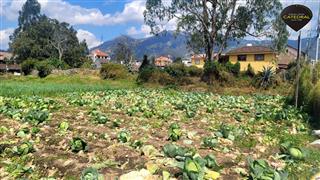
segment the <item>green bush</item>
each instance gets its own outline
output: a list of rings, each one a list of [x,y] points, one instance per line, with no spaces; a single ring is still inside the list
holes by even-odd
[[[148,66],[150,67],[145,67],[140,70],[139,73],[138,77],[137,78],[137,82],[139,83],[143,83],[148,82],[153,72],[153,70],[154,72],[156,68],[152,67]]]
[[[234,64],[233,64],[229,61],[223,65],[225,66],[225,67],[227,71],[231,73],[236,76],[238,76],[240,73],[240,63],[238,62]]]
[[[151,80],[151,82],[160,84],[161,85],[172,85],[176,83],[175,79],[167,73],[159,70],[157,70],[153,72],[150,78]]]
[[[220,83],[229,82],[232,80],[232,76],[228,71],[226,65],[223,65],[221,64],[217,61],[206,61],[205,66],[204,64],[204,69],[203,73],[202,78],[203,81],[208,83],[209,84],[213,84],[213,81],[218,80]]]
[[[55,68],[58,69],[68,69],[69,67],[69,65],[64,62],[65,61],[60,60],[57,58],[52,57],[45,60],[48,61],[50,64],[51,65]]]
[[[246,72],[246,76],[247,75],[250,77],[254,77],[255,75],[254,69],[253,68],[249,62]]]
[[[307,65],[303,67],[302,70],[299,81],[298,102],[298,106],[300,106],[307,105],[310,99],[310,94],[313,87],[312,80],[312,71],[311,66]]]
[[[35,59],[29,59],[24,61],[23,61],[21,65],[22,73],[23,71],[24,75],[28,75],[31,74],[32,70],[34,70],[36,67],[36,63],[39,61]]]
[[[313,89],[311,93],[309,104],[310,109],[311,113],[314,122],[319,128],[320,124],[320,83],[319,81]]]
[[[183,76],[187,76],[187,68],[184,64],[180,63],[174,63],[172,64],[171,64],[165,67],[164,69],[167,73],[173,77],[178,78],[182,77]]]
[[[107,64],[103,64],[101,70],[100,69],[100,74],[103,79],[111,79],[115,80],[116,79],[123,79],[127,77],[128,76],[128,72],[126,67],[120,64],[110,63],[105,63]]]
[[[314,68],[312,79],[312,81],[314,84],[318,84],[316,83],[319,82],[320,78],[320,63],[317,63]]]
[[[202,75],[203,71],[202,69],[195,66],[191,66],[187,67],[187,72],[189,76],[194,77],[200,77]]]
[[[53,69],[53,66],[49,63],[51,62],[45,61],[39,61],[36,65],[36,67],[38,71],[38,76],[41,78],[43,78],[49,75],[49,73],[50,75]]]

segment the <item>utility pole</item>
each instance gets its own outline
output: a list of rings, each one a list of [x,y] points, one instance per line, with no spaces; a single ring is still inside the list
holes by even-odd
[[[300,59],[301,43],[301,31],[299,31],[298,42],[298,46],[297,61],[297,69],[296,82],[295,97],[295,106],[297,109],[298,105],[298,101],[299,89],[300,71]]]

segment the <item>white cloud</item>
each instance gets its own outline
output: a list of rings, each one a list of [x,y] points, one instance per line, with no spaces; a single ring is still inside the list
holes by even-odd
[[[61,0],[56,0],[52,1],[48,0],[39,0],[43,13],[52,18],[55,18],[61,21],[67,22],[73,25],[83,24],[100,25],[108,25],[123,24],[129,22],[143,22],[144,18],[143,13],[145,9],[145,0],[137,0],[131,1],[125,4],[124,8],[121,12],[117,12],[113,14],[103,14],[99,9],[95,8],[85,8],[78,5],[73,5],[68,2]],[[21,8],[25,1],[26,0],[17,0],[13,1],[7,1],[1,2],[0,6],[1,10],[0,15],[5,17],[9,20],[16,20],[18,16],[18,12]]]
[[[88,31],[81,29],[80,28],[77,32],[77,36],[79,40],[79,41],[86,40],[88,47],[91,48],[95,47],[101,44],[102,42],[97,39],[94,34]]]
[[[0,30],[0,49],[6,50],[7,48],[8,50],[9,36],[14,32],[14,28],[10,28],[6,29]]]
[[[141,25],[140,29],[137,29],[137,28],[133,26],[128,29],[127,30],[127,34],[131,36],[141,36],[141,35],[145,37],[147,37],[151,36],[150,32],[151,30],[149,26],[145,25]]]
[[[131,36],[142,35],[145,37],[147,37],[151,36],[150,31],[151,31],[150,27],[144,24],[142,25],[141,25],[140,29],[137,29],[137,28],[133,26],[128,29],[127,30],[127,34]]]

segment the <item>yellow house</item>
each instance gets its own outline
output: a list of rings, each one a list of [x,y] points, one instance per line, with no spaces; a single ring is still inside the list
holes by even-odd
[[[265,65],[265,67],[267,67],[272,66],[274,71],[275,70],[277,69],[277,53],[270,48],[269,47],[261,46],[255,46],[249,45],[242,47],[230,50],[230,51],[225,54],[229,57],[229,61],[234,64],[239,61],[240,63],[240,70],[243,71],[247,70],[248,64],[250,64],[253,68],[255,72],[261,71]]]
[[[198,67],[199,68],[203,68],[203,67],[205,63],[206,55],[204,54],[195,54],[191,56],[191,65],[194,66]]]

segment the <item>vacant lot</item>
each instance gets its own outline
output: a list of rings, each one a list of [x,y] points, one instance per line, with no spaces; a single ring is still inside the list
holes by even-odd
[[[258,177],[265,176],[273,178],[279,175],[287,176],[291,179],[307,178],[316,172],[320,162],[320,152],[307,145],[313,140],[307,123],[308,117],[304,114],[285,104],[285,98],[281,96],[252,95],[248,96],[225,96],[208,93],[185,92],[169,90],[125,89],[99,91],[79,91],[72,93],[63,93],[50,98],[32,96],[10,97],[0,97],[0,117],[1,121],[0,132],[0,178],[12,178],[25,177],[32,179],[38,179],[42,177],[53,177],[59,179],[79,179],[83,170],[92,167],[105,177],[114,178],[129,172],[145,168],[154,174],[152,178],[161,178],[163,171],[168,171],[171,177],[179,178],[192,176],[201,178],[209,172],[218,172],[221,179],[235,179],[243,177]],[[186,165],[191,162],[196,165],[191,174]],[[263,158],[270,165],[265,165],[263,161],[253,161]],[[71,140],[79,140],[80,144],[72,143]],[[216,161],[212,160],[213,155]]]

